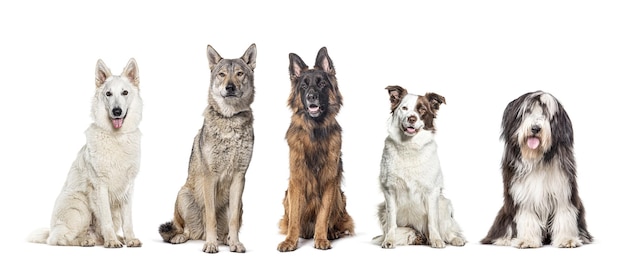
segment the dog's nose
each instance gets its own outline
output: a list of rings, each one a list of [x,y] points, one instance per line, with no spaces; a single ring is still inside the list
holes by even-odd
[[[230,84],[229,82],[225,88],[228,93],[233,93],[235,90],[235,85],[231,83]]]
[[[532,134],[536,134],[540,132],[541,131],[541,127],[538,125],[533,125],[531,128],[531,130]]]
[[[114,108],[112,111],[113,115],[117,117],[121,116],[122,112],[122,109],[118,107]]]
[[[306,97],[308,101],[314,101],[318,99],[318,94],[314,92],[310,92],[312,93],[308,93]]]
[[[409,116],[408,119],[409,123],[413,124],[417,121],[417,117],[415,116]]]

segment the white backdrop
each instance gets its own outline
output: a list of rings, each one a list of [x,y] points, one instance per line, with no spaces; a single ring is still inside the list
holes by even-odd
[[[0,175],[3,179],[1,195],[4,256],[30,260],[104,261],[121,260],[228,260],[237,261],[266,260],[283,261],[349,258],[364,259],[438,260],[525,261],[556,257],[560,260],[587,260],[615,249],[625,233],[619,215],[623,214],[623,124],[622,97],[626,82],[626,4],[617,1],[322,1],[311,2],[281,1],[9,1],[0,2],[0,78],[2,125]],[[79,148],[84,144],[84,131],[91,121],[89,113],[96,61],[101,58],[117,75],[131,56],[138,61],[144,109],[141,171],[136,181],[134,207],[135,232],[145,245],[138,249],[66,248],[26,243],[25,238],[31,230],[47,226],[55,199]],[[561,101],[573,121],[580,194],[586,208],[589,230],[597,242],[577,249],[544,248],[529,250],[480,245],[502,203],[500,121],[505,104],[523,93],[537,90],[549,91]],[[202,241],[175,246],[161,242],[157,229],[160,224],[171,219],[177,190],[184,184],[193,137],[201,126],[208,88],[209,76],[206,45],[210,44],[224,57],[240,57],[251,43],[257,44],[256,97],[254,104],[256,142],[244,194],[244,219],[240,237],[249,252],[241,255],[228,252],[224,246],[216,256],[201,253]],[[286,104],[290,86],[288,75],[288,52],[297,53],[311,66],[320,47],[325,46],[335,64],[344,105],[338,119],[343,128],[344,185],[349,211],[356,223],[356,236],[332,242],[333,248],[327,252],[313,249],[312,241],[301,241],[298,251],[280,254],[275,247],[285,238],[278,233],[277,223],[283,213],[282,201],[288,178],[288,150],[284,137],[291,116]],[[446,184],[445,194],[453,201],[456,217],[470,242],[465,247],[436,250],[425,246],[384,250],[370,243],[371,238],[381,233],[376,217],[376,207],[383,199],[378,187],[378,169],[389,111],[386,85],[401,85],[413,93],[437,92],[449,102],[443,106],[437,119],[439,152]]]

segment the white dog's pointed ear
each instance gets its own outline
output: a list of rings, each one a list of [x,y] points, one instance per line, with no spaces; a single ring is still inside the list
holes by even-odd
[[[391,112],[395,111],[404,96],[409,92],[400,86],[394,85],[390,85],[392,86],[387,86],[386,89],[388,91],[390,103],[391,103]]]
[[[99,87],[104,84],[104,83],[109,76],[111,76],[111,73],[109,69],[101,59],[98,59],[96,67],[95,75],[95,79],[96,87]]]
[[[134,58],[131,58],[128,62],[123,71],[122,75],[126,77],[132,84],[138,87],[139,85],[140,80],[139,75],[137,63]]]
[[[290,64],[289,62],[289,67],[290,79],[293,80],[301,76],[302,71],[308,69],[308,67],[305,63],[298,55],[294,53],[290,53],[289,56]]]
[[[333,63],[328,54],[327,49],[326,47],[322,47],[318,52],[316,60],[315,67],[316,68],[323,70],[330,75],[335,75],[335,69]]]
[[[240,58],[250,67],[254,70],[256,66],[256,53],[257,55],[256,49],[256,45],[253,43],[246,51],[242,57]]]
[[[210,70],[213,71],[214,68],[217,63],[222,60],[222,58],[218,53],[211,45],[207,45],[207,58],[208,56]]]

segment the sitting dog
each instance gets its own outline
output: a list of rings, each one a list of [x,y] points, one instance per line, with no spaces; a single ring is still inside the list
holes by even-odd
[[[160,225],[159,232],[164,241],[174,244],[179,244],[191,240],[204,240],[203,253],[219,253],[218,244],[227,244],[231,252],[245,252],[245,247],[239,240],[239,232],[242,221],[243,208],[242,199],[246,173],[252,157],[254,142],[252,104],[254,97],[254,69],[256,65],[256,45],[252,44],[240,58],[232,59],[223,59],[211,45],[206,46],[211,76],[208,94],[208,104],[204,112],[204,122],[194,139],[188,169],[188,176],[186,182],[179,191],[176,200],[173,220]]]
[[[290,63],[289,68],[291,88],[288,104],[292,111],[291,123],[286,134],[286,138],[289,148],[290,169],[289,184],[283,200],[284,215],[279,222],[280,233],[286,234],[285,240],[278,245],[278,250],[282,252],[295,251],[300,237],[307,239],[314,238],[314,248],[325,250],[331,248],[330,240],[354,234],[354,223],[346,208],[346,198],[341,188],[343,169],[341,155],[342,131],[336,117],[342,105],[342,97],[338,87],[334,64],[323,46],[318,52],[314,68],[309,68],[299,56],[293,53],[289,54]]]
[[[102,60],[98,60],[96,67],[96,87],[91,110],[93,122],[86,131],[86,143],[81,149],[71,167],[64,185],[55,203],[49,229],[41,229],[32,233],[28,241],[63,246],[87,246],[102,245],[107,248],[134,247],[139,247],[143,244],[136,238],[133,230],[131,210],[134,181],[138,173],[140,164],[140,147],[141,133],[138,126],[142,118],[142,100],[140,96],[138,67],[136,61],[131,58],[124,69],[122,75],[112,75],[109,69]],[[117,235],[121,229],[123,237]]]
[[[541,91],[525,93],[509,103],[504,112],[501,125],[501,138],[505,145],[501,165],[504,188],[504,203],[487,235],[480,243],[510,246],[521,248],[536,248],[549,243],[556,247],[573,248],[592,242],[592,238],[587,229],[584,207],[578,193],[576,178],[576,165],[573,148],[573,128],[568,115],[559,101],[551,94]]]
[[[412,245],[429,244],[434,248],[442,248],[449,244],[456,246],[463,246],[466,241],[459,226],[453,217],[452,203],[442,195],[443,183],[443,176],[439,161],[435,139],[435,119],[441,104],[445,104],[445,98],[435,93],[427,93],[423,96],[410,94],[403,88],[399,86],[387,86],[390,98],[392,114],[388,121],[388,136],[385,141],[380,168],[380,185],[386,201],[379,205],[378,214],[383,234],[374,238],[374,242],[378,244],[383,248],[393,248],[397,245]]]

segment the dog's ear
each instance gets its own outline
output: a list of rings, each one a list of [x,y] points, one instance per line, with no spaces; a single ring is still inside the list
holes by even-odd
[[[96,87],[99,87],[104,84],[104,83],[109,76],[111,76],[111,73],[109,69],[101,59],[100,58],[97,62],[95,76],[96,76],[95,81],[96,79]]]
[[[289,60],[290,62],[289,67],[290,79],[293,80],[301,76],[302,71],[308,69],[308,67],[304,62],[298,55],[294,53],[290,53],[289,56]]]
[[[397,107],[401,101],[404,96],[409,92],[400,86],[394,85],[390,85],[392,86],[387,86],[386,89],[388,91],[390,103],[391,103],[391,112],[393,112]]]
[[[208,56],[210,70],[213,71],[214,68],[217,63],[222,60],[222,58],[219,54],[211,45],[207,45],[207,58]]]
[[[442,96],[435,93],[426,93],[425,96],[429,102],[430,104],[430,106],[434,113],[436,113],[436,111],[438,111],[441,104],[446,104],[445,97]]]
[[[324,71],[330,75],[335,75],[335,69],[332,61],[328,55],[328,53],[326,47],[322,47],[318,52],[314,68],[320,69]]]
[[[257,52],[256,51],[256,47],[255,43],[252,43],[241,58],[252,70],[254,70],[256,65],[256,56]]]
[[[122,76],[125,76],[134,86],[138,87],[140,82],[138,68],[137,64],[134,58],[130,58],[130,59],[125,67],[123,71]]]

